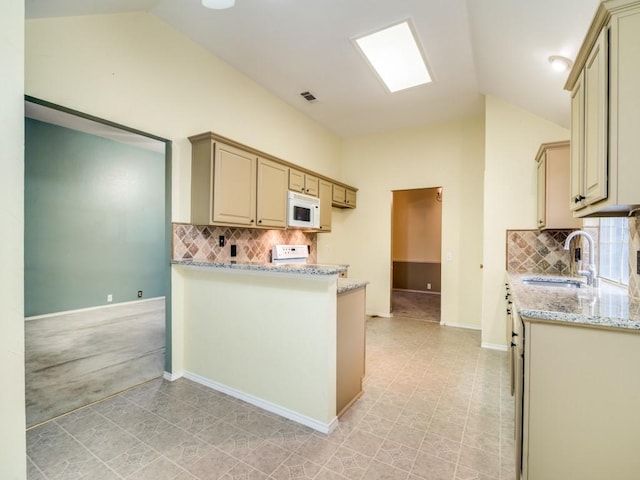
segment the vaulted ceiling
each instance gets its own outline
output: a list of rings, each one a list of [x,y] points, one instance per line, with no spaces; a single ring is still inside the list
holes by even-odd
[[[549,55],[575,57],[599,2],[594,0],[237,0],[235,7],[225,10],[210,10],[202,7],[200,0],[26,0],[26,18],[101,14],[141,11],[149,12],[200,44],[283,100],[343,137],[375,133],[454,119],[482,112],[484,94],[492,95],[563,126],[569,125],[569,95],[562,89],[568,73],[552,71],[548,62]],[[395,93],[388,93],[354,46],[352,38],[404,20],[412,19],[434,78],[432,83]],[[310,90],[318,100],[310,104],[299,95]]]

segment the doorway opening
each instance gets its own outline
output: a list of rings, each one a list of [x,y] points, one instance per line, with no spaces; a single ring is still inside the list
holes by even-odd
[[[397,190],[392,192],[392,250],[391,254],[392,266],[391,312],[393,317],[404,317],[440,323],[441,263],[442,211],[443,187],[432,187],[406,190]]]
[[[171,371],[171,287],[170,264],[171,240],[171,144],[168,140],[28,96],[25,100],[25,266],[25,386],[27,428],[33,426],[105,398]]]

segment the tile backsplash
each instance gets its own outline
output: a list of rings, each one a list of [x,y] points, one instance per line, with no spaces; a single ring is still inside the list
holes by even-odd
[[[204,262],[227,262],[233,260],[240,262],[254,262],[267,263],[271,261],[271,247],[276,244],[304,244],[310,246],[310,254],[307,263],[317,263],[317,234],[295,230],[269,230],[211,226],[201,226],[186,224],[174,223],[172,239],[172,260],[188,260]],[[230,257],[231,245],[237,245],[237,257]],[[217,244],[220,236],[225,236],[225,246],[221,247]]]
[[[533,273],[557,275],[566,275],[571,273],[572,269],[570,252],[564,251],[564,244],[571,230],[549,230],[545,231],[533,230],[507,230],[506,240],[507,244],[507,271],[511,273]]]

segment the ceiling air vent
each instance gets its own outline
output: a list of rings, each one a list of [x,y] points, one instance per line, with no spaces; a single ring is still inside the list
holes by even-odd
[[[313,102],[317,100],[317,99],[311,92],[308,91],[302,92],[299,94],[309,102]]]

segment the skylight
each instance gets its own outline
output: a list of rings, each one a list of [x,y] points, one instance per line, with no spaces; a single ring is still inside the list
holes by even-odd
[[[400,23],[354,40],[357,45],[390,92],[395,92],[423,84],[431,82],[431,77],[415,36],[407,20]]]

